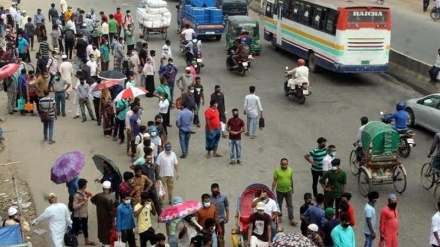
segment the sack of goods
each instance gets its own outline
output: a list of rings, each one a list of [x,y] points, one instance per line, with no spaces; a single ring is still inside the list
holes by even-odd
[[[167,7],[167,2],[162,0],[144,0],[141,2],[147,5],[147,7],[156,8]]]
[[[137,8],[137,19],[139,23],[148,28],[156,28],[169,27],[171,23],[171,12],[168,10],[166,2],[161,0],[144,0],[145,8]]]

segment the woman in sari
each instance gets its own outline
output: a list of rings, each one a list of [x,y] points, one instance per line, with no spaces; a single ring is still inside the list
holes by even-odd
[[[110,137],[112,133],[112,131],[114,127],[114,117],[115,119],[113,104],[111,99],[110,94],[108,89],[103,89],[102,92],[100,103],[100,114],[103,121],[103,131],[106,138]]]

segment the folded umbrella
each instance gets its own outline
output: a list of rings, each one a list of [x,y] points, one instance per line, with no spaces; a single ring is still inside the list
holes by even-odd
[[[57,159],[51,169],[51,180],[57,184],[66,183],[70,182],[73,179],[80,174],[85,164],[85,155],[78,151],[73,151],[64,154]]]

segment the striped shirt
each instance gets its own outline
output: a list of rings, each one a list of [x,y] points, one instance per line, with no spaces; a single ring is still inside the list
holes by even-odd
[[[318,167],[313,167],[312,165],[311,169],[315,171],[322,171],[323,164],[323,160],[324,158],[327,154],[327,149],[325,148],[319,149],[321,148],[315,147],[309,153],[309,154],[312,158],[314,163],[317,164]]]
[[[47,96],[41,99],[40,98],[39,104],[43,111],[44,112],[49,113],[49,116],[55,116],[54,108],[55,102],[55,100],[54,99]]]
[[[39,49],[42,55],[42,56],[49,57],[49,45],[47,41],[41,41],[40,44]]]

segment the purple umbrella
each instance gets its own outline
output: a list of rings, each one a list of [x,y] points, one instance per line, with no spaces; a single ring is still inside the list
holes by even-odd
[[[54,164],[51,169],[51,180],[57,184],[65,183],[69,182],[73,179],[80,174],[81,171],[85,164],[85,155],[78,151],[73,151],[64,154],[58,158]]]

